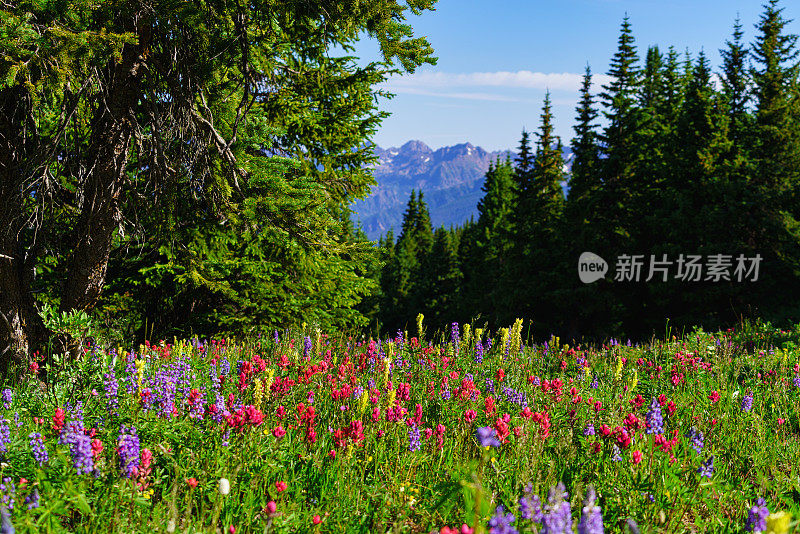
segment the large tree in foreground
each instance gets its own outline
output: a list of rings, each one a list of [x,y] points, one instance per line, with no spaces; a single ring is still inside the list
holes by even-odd
[[[414,37],[404,18],[430,8],[435,0],[305,1],[206,2],[128,1],[92,3],[78,0],[66,2],[5,2],[0,9],[0,319],[0,349],[3,365],[40,345],[48,334],[38,315],[32,290],[36,273],[50,280],[46,297],[63,311],[91,309],[101,296],[112,251],[129,243],[131,232],[185,235],[193,228],[216,228],[225,238],[245,241],[216,253],[218,259],[261,239],[267,249],[245,251],[250,262],[271,254],[272,268],[292,272],[301,267],[331,264],[348,272],[360,246],[346,238],[344,205],[368,192],[372,177],[361,169],[370,158],[363,145],[381,117],[375,110],[373,85],[395,70],[413,71],[420,64],[433,61],[427,40]],[[351,44],[365,33],[379,41],[385,62],[358,68],[353,60],[331,58],[334,45],[351,52]],[[174,242],[168,260],[186,265],[183,276],[197,284],[210,283],[201,246],[192,249]],[[179,224],[189,215],[197,225]],[[214,276],[225,277],[225,269],[218,268]]]

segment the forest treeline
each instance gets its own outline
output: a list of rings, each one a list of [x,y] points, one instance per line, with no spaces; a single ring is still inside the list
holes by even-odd
[[[575,118],[571,175],[565,176],[560,140],[554,136],[549,94],[545,99],[535,139],[524,130],[515,159],[497,160],[487,172],[477,218],[458,228],[432,230],[423,192],[412,193],[399,234],[388,233],[378,244],[385,266],[379,273],[380,291],[362,309],[386,330],[411,326],[418,312],[432,325],[442,326],[451,321],[474,321],[495,326],[509,325],[517,317],[531,319],[535,337],[602,338],[618,334],[640,339],[665,330],[665,325],[719,327],[755,315],[777,321],[800,320],[800,107],[797,36],[790,34],[778,0],[767,2],[750,43],[739,20],[721,52],[722,65],[714,71],[706,55],[650,46],[640,58],[629,18],[623,21],[616,52],[607,71],[608,81],[596,95],[592,90],[592,73],[587,65]],[[577,262],[583,252],[593,252],[608,262],[608,274],[590,285],[580,282]],[[616,266],[627,257],[641,256],[641,276],[621,275]],[[565,197],[560,184],[567,178],[569,187]],[[686,273],[692,260],[700,271]],[[650,275],[651,257],[659,269]]]
[[[0,342],[0,368],[42,349],[55,333],[83,328],[85,311],[108,339],[135,340],[222,334],[253,335],[307,322],[324,328],[367,327],[384,332],[411,326],[420,312],[430,330],[459,320],[502,326],[519,317],[532,320],[534,337],[646,336],[669,318],[672,325],[722,326],[745,314],[777,320],[798,320],[800,288],[800,110],[797,37],[790,34],[778,0],[768,0],[749,43],[739,22],[722,51],[722,66],[714,71],[705,56],[649,47],[641,59],[629,20],[625,18],[605,86],[595,95],[588,67],[577,112],[571,174],[566,177],[548,98],[535,137],[524,132],[515,161],[496,161],[488,172],[477,219],[455,229],[432,229],[422,191],[410,199],[402,228],[373,244],[351,221],[350,205],[369,194],[375,157],[369,142],[386,114],[378,108],[387,77],[437,62],[426,38],[416,37],[405,18],[434,8],[435,0],[290,1],[258,0],[243,5],[214,2],[5,2],[0,8]],[[757,255],[763,258],[758,281],[615,282],[615,259],[620,255]],[[607,277],[591,284],[579,282],[576,259],[586,250],[609,261]],[[377,40],[383,59],[364,64],[351,55],[362,38]],[[569,193],[565,198],[560,183],[568,177]]]

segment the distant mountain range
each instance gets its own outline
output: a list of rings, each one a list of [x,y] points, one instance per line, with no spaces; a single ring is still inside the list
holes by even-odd
[[[370,239],[377,239],[393,227],[396,238],[402,223],[402,218],[412,189],[423,192],[425,201],[429,208],[434,227],[462,225],[472,216],[477,217],[477,205],[483,194],[481,190],[489,164],[499,158],[504,159],[509,154],[513,160],[516,154],[510,150],[490,152],[468,143],[433,150],[421,141],[409,141],[400,147],[384,149],[376,146],[374,150],[379,162],[373,170],[377,184],[367,199],[358,201],[354,204],[354,222],[360,223]],[[567,173],[571,165],[571,151],[565,147],[564,154]]]

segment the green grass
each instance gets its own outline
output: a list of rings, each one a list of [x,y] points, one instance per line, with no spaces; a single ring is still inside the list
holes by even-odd
[[[743,532],[756,498],[765,498],[774,525],[780,511],[800,518],[800,406],[798,330],[782,331],[760,323],[724,333],[697,332],[640,346],[568,347],[553,339],[546,345],[519,345],[518,328],[493,336],[494,346],[476,363],[476,338],[462,331],[460,341],[383,340],[380,345],[313,333],[305,356],[303,331],[284,335],[278,340],[208,343],[201,349],[187,342],[121,349],[92,348],[77,362],[55,358],[48,363],[48,386],[27,370],[13,385],[13,400],[0,414],[9,424],[9,438],[1,467],[6,489],[0,492],[15,501],[9,517],[17,532],[195,532],[320,532],[426,532],[464,525],[486,533],[498,505],[516,515],[513,526],[522,532],[539,532],[542,525],[520,517],[519,502],[528,488],[546,504],[549,489],[561,481],[569,494],[575,532],[589,485],[596,489],[606,532],[625,531],[626,520],[633,519],[642,532]],[[104,446],[94,460],[94,474],[76,474],[71,447],[54,427],[53,416],[62,407],[66,424],[83,412],[82,427]],[[135,427],[141,447],[153,453],[149,471],[128,479],[121,470],[117,445],[121,426]],[[644,427],[652,400],[662,395],[665,441],[678,437],[668,453]],[[217,401],[217,391],[235,413],[237,405],[252,406],[241,427],[206,408]],[[509,429],[501,447],[480,447],[475,430],[484,426]],[[28,435],[40,431],[50,458],[41,468],[33,457]],[[415,417],[419,406],[420,450],[410,451],[408,419]],[[693,427],[705,435],[701,453],[696,452],[686,433]],[[714,455],[712,477],[701,477],[697,468]],[[40,507],[27,511],[25,500],[35,487]],[[752,410],[743,412],[742,399],[749,390],[753,395]],[[221,477],[231,481],[227,496],[218,491]],[[118,396],[110,395],[112,373],[118,383]],[[513,388],[517,401],[510,401],[503,388]],[[211,377],[223,374],[222,384],[215,387]],[[241,378],[237,362],[249,362]],[[444,427],[443,440],[437,441],[437,425]],[[627,417],[630,445],[622,432]],[[283,481],[288,489],[279,493],[275,483]],[[476,412],[472,422],[465,419],[468,409]],[[596,435],[583,435],[590,422]],[[603,437],[603,425],[613,432]],[[474,387],[464,380],[471,373]]]

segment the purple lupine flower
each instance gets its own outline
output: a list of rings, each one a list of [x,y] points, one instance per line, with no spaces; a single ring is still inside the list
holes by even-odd
[[[15,491],[15,485],[10,477],[5,477],[0,484],[0,493],[2,494],[0,497],[0,502],[6,507],[10,510],[14,510],[15,499],[14,501]]]
[[[584,436],[594,436],[596,433],[594,426],[592,422],[588,423],[583,433]]]
[[[42,439],[41,433],[37,432],[29,434],[30,441],[30,445],[34,459],[38,462],[39,466],[41,466],[49,460],[49,455]]]
[[[24,502],[27,506],[27,510],[35,509],[40,507],[40,496],[37,488],[33,488],[35,489],[26,497]]]
[[[2,390],[1,395],[3,404],[5,409],[9,409],[13,402],[13,392],[10,388],[6,388]]]
[[[519,501],[519,512],[522,519],[529,519],[536,523],[542,523],[543,515],[541,501],[538,495],[532,495],[532,485],[530,484],[526,487],[525,494]]]
[[[498,506],[495,511],[495,515],[489,520],[490,534],[518,534],[518,531],[511,525],[515,520],[515,516],[510,513],[506,514],[503,506]]]
[[[441,391],[441,396],[443,400],[448,400],[451,398],[452,394],[450,390],[451,389],[445,389]]]
[[[477,343],[475,347],[474,360],[476,364],[481,364],[483,361],[484,348],[482,344],[483,343]]]
[[[501,444],[497,438],[495,429],[490,426],[480,427],[476,430],[475,436],[480,446],[485,447],[489,446],[494,447],[500,447]]]
[[[120,468],[122,472],[122,476],[129,478],[134,478],[138,472],[140,457],[140,444],[138,435],[134,426],[127,429],[124,425],[120,430],[120,435],[118,439],[118,450],[120,461]]]
[[[493,342],[491,338],[488,338],[486,341],[485,352],[486,352],[490,351],[493,345]]]
[[[711,478],[714,472],[714,468],[713,463],[714,457],[712,454],[706,461],[702,462],[700,466],[697,471],[701,477]]]
[[[115,376],[113,366],[109,366],[108,372],[104,374],[104,388],[107,405],[107,410],[110,415],[117,415],[117,409],[119,405],[118,394],[119,383]]]
[[[188,417],[195,419],[202,420],[204,416],[206,400],[205,395],[205,388],[199,388],[198,390],[199,394],[193,401],[189,406]]]
[[[10,516],[8,510],[5,506],[0,506],[0,534],[15,534],[15,530],[11,521]]]
[[[275,330],[274,333],[274,341],[275,345],[278,345],[280,343],[280,339],[278,330]]]
[[[61,431],[58,442],[60,444],[73,444],[73,435],[84,434],[84,422],[80,419],[72,419],[64,425]]]
[[[408,432],[409,442],[409,451],[414,452],[420,450],[420,428],[415,424],[410,427]]]
[[[137,387],[136,363],[136,357],[135,353],[131,352],[126,359],[125,376],[123,380],[125,384],[127,393],[131,394],[136,391]]]
[[[7,445],[11,442],[9,423],[4,417],[0,421],[0,452],[7,453]]]
[[[458,356],[459,352],[460,339],[459,330],[459,325],[456,321],[451,324],[451,341],[453,345],[456,356]]]
[[[620,451],[619,447],[615,444],[612,445],[612,450],[613,454],[611,459],[615,462],[619,462],[622,461],[621,451]]]
[[[309,356],[312,350],[313,346],[313,344],[310,338],[311,337],[306,336],[304,339],[304,349],[303,354],[304,358]]]
[[[485,385],[486,389],[490,392],[494,394],[495,390],[494,380],[490,378],[486,378],[485,381]]]
[[[528,405],[527,400],[526,394],[522,391],[518,391],[510,387],[503,387],[502,390],[508,402],[516,404],[523,408]]]
[[[14,415],[14,423],[17,428],[21,427],[24,424],[20,421],[20,417],[19,412],[15,412]]]
[[[590,387],[593,389],[597,389],[599,388],[599,384],[598,380],[597,375],[594,375],[593,380],[591,383]]]
[[[749,412],[752,408],[753,400],[753,396],[752,391],[748,390],[743,398],[741,402],[741,410],[744,412]]]
[[[646,431],[647,434],[662,434],[664,430],[663,427],[663,418],[660,404],[654,396],[650,405],[650,409],[646,414],[646,421],[648,427]]]
[[[797,374],[793,380],[793,383],[795,387],[800,388],[800,374],[798,376]]]
[[[224,375],[228,375],[230,371],[230,364],[226,356],[221,359],[219,363],[220,367],[220,373]]]
[[[230,437],[230,428],[227,428],[223,435],[222,436],[222,441],[221,445],[224,447],[228,447],[230,445],[229,441]]]
[[[747,523],[745,527],[745,531],[751,531],[755,533],[760,533],[765,531],[767,527],[766,520],[770,513],[765,501],[762,497],[756,500],[756,501],[754,506],[749,511]]]
[[[66,442],[70,443],[70,451],[73,462],[73,466],[76,470],[77,474],[89,474],[94,470],[93,455],[91,444],[91,438],[83,434],[74,433],[69,435]]]
[[[578,524],[578,534],[604,534],[604,529],[600,507],[596,505],[596,493],[593,487],[589,486],[586,497],[583,504],[581,518]]]
[[[692,443],[692,446],[697,453],[700,455],[704,446],[704,436],[702,432],[698,430],[694,427],[693,427],[687,432],[686,437],[690,439]]]
[[[541,534],[566,534],[572,531],[571,507],[568,501],[568,494],[565,489],[563,483],[559,482],[557,486],[551,489],[548,495],[548,502],[545,508],[543,517]]]

